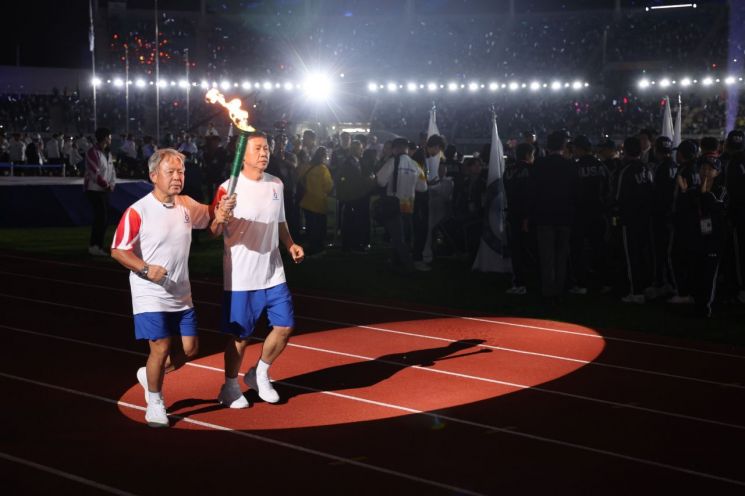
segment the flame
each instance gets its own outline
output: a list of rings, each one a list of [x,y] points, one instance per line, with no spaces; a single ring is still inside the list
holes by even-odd
[[[249,114],[246,110],[242,109],[242,103],[240,99],[235,98],[227,102],[223,94],[219,92],[216,88],[211,88],[205,96],[206,101],[213,104],[218,103],[229,110],[229,117],[238,128],[244,131],[251,132],[256,130],[248,124],[248,118]]]

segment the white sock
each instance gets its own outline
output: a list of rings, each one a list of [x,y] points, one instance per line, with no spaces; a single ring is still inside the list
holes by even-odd
[[[268,364],[262,360],[261,359],[257,362],[256,371],[257,375],[266,376],[268,376],[268,370],[270,366],[270,364]]]
[[[152,392],[148,391],[148,394],[149,402],[152,403],[156,401],[163,401],[162,392]]]
[[[226,377],[225,379],[225,383],[227,387],[234,388],[239,388],[238,378],[236,377],[232,378]]]

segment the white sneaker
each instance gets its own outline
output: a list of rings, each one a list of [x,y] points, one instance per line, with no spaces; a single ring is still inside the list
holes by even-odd
[[[745,304],[745,290],[740,290],[742,291],[739,291],[737,298],[739,302]]]
[[[146,411],[145,418],[148,426],[156,428],[169,426],[169,421],[166,413],[166,409],[162,399],[159,399],[148,404]]]
[[[527,290],[525,286],[514,286],[506,290],[506,294],[519,295],[523,295],[527,294]]]
[[[244,375],[244,382],[252,389],[257,392],[261,399],[268,403],[277,403],[280,399],[278,394],[275,389],[274,389],[268,376],[257,376],[256,369],[257,368],[253,367]]]
[[[218,401],[222,404],[232,409],[241,409],[248,408],[250,405],[240,389],[236,386],[232,387],[227,384],[223,384],[223,385],[218,396]]]
[[[148,386],[146,368],[142,367],[138,369],[136,376],[139,383],[144,390],[144,395],[146,404],[148,404],[149,398],[149,390]]]
[[[622,302],[627,303],[639,304],[643,304],[645,303],[645,299],[644,295],[638,294],[629,294],[621,299]]]
[[[413,265],[415,270],[425,272],[430,271],[432,270],[430,266],[425,263],[421,261],[415,261]]]
[[[666,303],[675,304],[693,304],[694,300],[692,296],[684,296],[674,295],[674,296],[668,299]]]
[[[93,256],[110,256],[107,252],[103,250],[99,247],[94,245],[95,246],[89,246],[88,251],[89,254]]]
[[[575,286],[571,288],[570,287],[569,292],[570,294],[579,295],[586,295],[587,293],[587,288],[583,287]]]

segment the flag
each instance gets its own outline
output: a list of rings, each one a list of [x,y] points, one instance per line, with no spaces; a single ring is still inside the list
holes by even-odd
[[[681,132],[682,132],[681,126],[681,122],[682,104],[680,95],[678,95],[678,105],[674,124],[673,145],[674,148],[678,147],[682,140]]]
[[[669,96],[668,98],[666,95],[663,116],[662,129],[661,136],[665,136],[673,140],[673,123],[671,113]]]
[[[480,245],[472,269],[485,272],[511,273],[511,263],[509,259],[506,235],[505,206],[505,196],[503,180],[505,165],[503,146],[499,138],[496,117],[493,116],[492,137],[487,180],[486,201],[486,215],[484,220]]]
[[[434,105],[429,112],[429,120],[427,132],[427,136],[428,138],[434,135],[440,135],[436,122],[436,108]]]
[[[89,33],[89,48],[90,52],[94,52],[94,46],[95,48],[94,39],[94,22],[93,13],[92,0],[89,0],[89,18],[90,22]]]

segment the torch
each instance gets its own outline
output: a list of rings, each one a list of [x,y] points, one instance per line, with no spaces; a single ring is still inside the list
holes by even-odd
[[[256,130],[248,124],[248,112],[240,107],[242,107],[241,99],[235,98],[227,102],[224,97],[215,87],[207,92],[205,98],[208,103],[218,103],[227,109],[231,120],[239,130],[235,153],[232,164],[228,192],[228,197],[234,193],[239,175],[241,170],[249,133]]]

